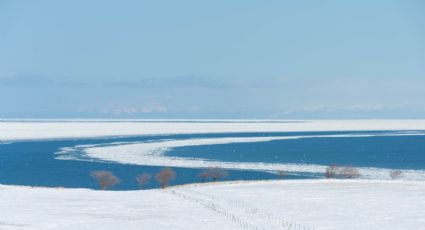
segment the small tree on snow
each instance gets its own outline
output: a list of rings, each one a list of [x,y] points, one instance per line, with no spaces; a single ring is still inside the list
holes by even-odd
[[[136,180],[138,184],[141,187],[139,188],[143,188],[146,183],[148,183],[148,182],[151,178],[151,174],[148,173],[144,173],[139,175],[136,177]]]
[[[115,176],[112,172],[106,171],[95,171],[91,172],[91,177],[95,179],[97,182],[101,190],[106,190],[106,189],[115,185],[121,182],[119,178]]]
[[[200,172],[198,176],[200,177],[201,181],[201,182],[205,182],[210,176],[208,170],[204,170]]]
[[[155,178],[159,183],[161,187],[162,188],[166,188],[164,187],[168,186],[169,182],[175,179],[176,177],[176,173],[171,168],[167,167],[168,168],[164,168],[159,172],[155,175]]]
[[[335,178],[339,169],[339,167],[335,165],[330,165],[327,169],[326,167],[325,176],[327,178]]]
[[[213,168],[208,168],[207,170],[209,174],[209,175],[212,179],[213,181],[217,181],[219,179],[227,176],[228,174],[228,173],[225,169],[218,167],[211,167]]]
[[[390,177],[393,179],[398,179],[402,177],[402,172],[399,170],[394,170],[390,172]]]
[[[348,179],[359,178],[361,175],[358,169],[355,168],[350,166],[341,167],[334,165],[332,165],[328,167],[325,172],[325,177],[328,178],[341,178]]]
[[[216,181],[221,178],[225,177],[229,174],[228,173],[225,169],[218,167],[210,167],[200,172],[198,176],[200,177],[202,182],[204,182],[209,178],[210,178],[214,181]]]
[[[347,166],[342,168],[338,171],[338,175],[343,178],[350,179],[359,178],[361,175],[359,171],[355,168],[350,166]]]
[[[278,171],[277,172],[278,176],[280,179],[284,179],[288,174],[286,171],[280,170]]]

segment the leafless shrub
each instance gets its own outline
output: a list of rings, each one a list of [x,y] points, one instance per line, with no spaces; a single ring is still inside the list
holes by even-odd
[[[361,175],[358,169],[354,168],[355,167],[348,166],[342,167],[334,165],[332,165],[328,167],[325,172],[325,177],[328,178],[341,178],[348,179],[359,178]]]
[[[228,176],[228,174],[227,170],[224,169],[219,167],[213,167],[208,169],[209,171],[210,176],[214,182],[215,181],[216,181],[221,178]]]
[[[393,179],[398,179],[402,177],[402,172],[399,170],[392,170],[390,173],[390,177]]]
[[[200,172],[199,176],[203,182],[209,178],[210,178],[214,181],[216,181],[221,178],[226,177],[228,174],[227,170],[224,169],[219,167],[210,167]]]
[[[287,172],[282,170],[278,170],[280,171],[277,171],[278,176],[280,179],[284,179],[287,175]]]
[[[349,179],[359,178],[361,175],[358,169],[354,168],[350,166],[345,166],[347,167],[343,167],[339,170],[338,171],[338,177],[342,178]]]
[[[139,188],[143,188],[146,183],[151,179],[151,174],[147,173],[145,173],[138,175],[136,178],[136,180],[138,184],[141,187]]]
[[[209,172],[207,171],[209,170],[204,170],[200,172],[198,176],[200,177],[201,181],[201,182],[205,182],[210,176]]]
[[[163,187],[164,189],[168,185],[170,181],[175,179],[176,175],[176,173],[171,168],[167,167],[168,168],[164,168],[159,172],[155,175],[155,178],[159,183],[162,189]]]
[[[97,182],[101,190],[106,190],[106,189],[115,185],[121,182],[119,178],[115,176],[112,172],[106,171],[95,171],[91,172],[91,177],[95,179]]]
[[[339,169],[339,167],[335,165],[331,165],[326,169],[325,176],[327,178],[335,178],[337,175],[337,173]]]

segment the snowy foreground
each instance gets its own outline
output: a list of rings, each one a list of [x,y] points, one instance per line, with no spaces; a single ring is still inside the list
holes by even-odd
[[[174,187],[163,190],[123,191],[96,191],[85,189],[37,188],[14,186],[0,186],[0,229],[128,229],[179,229],[183,230],[200,229],[318,229],[386,229],[425,229],[425,182],[353,180],[346,181],[338,180],[303,180],[294,181],[232,182]]]
[[[118,136],[139,135],[171,134],[212,133],[261,132],[285,132],[308,131],[353,131],[357,130],[361,131],[374,130],[425,130],[425,120],[319,120],[315,121],[311,120],[307,121],[249,121],[245,120],[219,121],[130,121],[53,121],[49,120],[37,121],[0,121],[0,141],[11,141],[33,139],[76,138]]]

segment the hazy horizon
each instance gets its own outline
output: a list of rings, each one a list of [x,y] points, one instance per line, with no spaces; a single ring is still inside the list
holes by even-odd
[[[266,1],[187,1],[183,2],[165,1],[75,1],[65,2],[49,0],[33,1],[6,1],[0,1],[0,118],[119,119],[425,119],[425,13],[425,2],[412,0],[368,1]]]

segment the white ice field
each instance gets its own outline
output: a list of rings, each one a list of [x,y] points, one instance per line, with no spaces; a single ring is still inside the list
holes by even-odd
[[[13,186],[0,186],[0,230],[18,230],[23,229],[44,230],[55,229],[68,230],[85,229],[90,230],[97,229],[114,230],[119,229],[186,230],[275,229],[358,230],[386,230],[425,229],[425,182],[354,180],[345,181],[323,180],[304,180],[302,181],[284,181],[240,182],[182,186],[160,190],[120,191],[97,191],[85,189],[37,188]]]
[[[335,131],[398,130],[425,130],[425,120],[320,120],[298,121],[262,121],[258,120],[246,121],[242,120],[202,121],[195,122],[191,121],[179,121],[175,122],[165,121],[156,121],[152,122],[146,121],[103,121],[99,120],[81,121],[77,120],[71,121],[60,121],[43,120],[42,122],[33,120],[19,121],[14,121],[0,120],[0,141],[39,139],[70,138],[98,137],[113,136],[147,135],[162,134],[181,134],[204,133],[271,132],[321,131]]]

